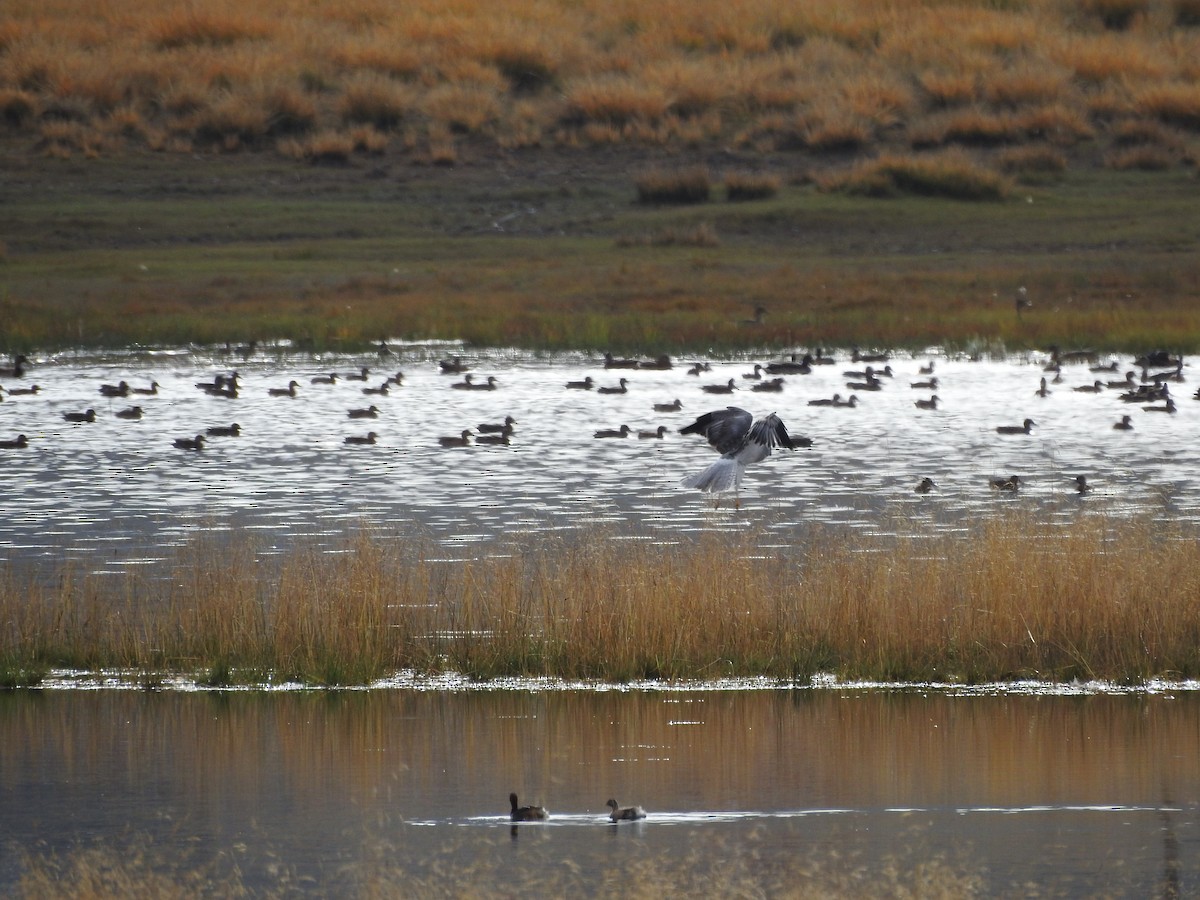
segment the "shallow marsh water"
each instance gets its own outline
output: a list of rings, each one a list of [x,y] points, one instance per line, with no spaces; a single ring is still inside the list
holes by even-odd
[[[822,885],[843,867],[880,873],[891,863],[905,872],[934,859],[979,878],[988,896],[1157,896],[1173,884],[1183,897],[1200,889],[1200,692],[1051,696],[810,688],[794,690],[422,691],[262,692],[28,691],[0,695],[0,830],[6,840],[0,886],[10,885],[19,867],[18,847],[37,855],[100,844],[162,864],[236,866],[251,888],[286,885],[298,893],[346,894],[390,872],[414,880],[436,873],[482,871],[490,884],[539,885],[550,894],[649,862],[660,872],[679,867],[744,884]],[[549,807],[550,821],[512,827],[507,815],[507,792]],[[644,822],[608,825],[604,803],[609,796],[648,808]]]
[[[603,526],[664,542],[698,530],[754,528],[771,541],[787,542],[813,523],[869,534],[959,531],[1000,509],[1025,508],[1064,524],[1092,512],[1119,518],[1141,511],[1189,524],[1200,519],[1200,406],[1186,384],[1172,384],[1178,413],[1151,413],[1119,399],[1120,390],[1081,395],[1071,388],[1124,377],[1070,366],[1047,398],[1035,396],[1045,358],[936,359],[938,409],[926,412],[914,404],[934,392],[911,388],[926,357],[893,360],[880,392],[852,392],[844,371],[865,369],[841,352],[838,363],[787,378],[781,394],[751,392],[752,358],[711,362],[711,371],[690,377],[686,359],[669,370],[605,370],[597,357],[495,351],[463,352],[478,379],[498,378],[496,391],[454,390],[435,362],[451,348],[414,345],[383,364],[375,357],[258,354],[248,359],[190,350],[37,358],[24,379],[5,386],[38,384],[41,392],[0,402],[0,438],[28,435],[28,449],[0,451],[1,558],[13,561],[87,559],[102,572],[147,565],[199,533],[236,527],[270,554],[302,538],[330,548],[363,524],[403,534],[419,531],[451,546],[504,541],[515,535]],[[812,437],[813,449],[779,454],[749,469],[739,509],[679,486],[680,479],[716,458],[700,439],[676,433],[699,414],[731,403],[760,414],[776,410],[793,434]],[[511,445],[442,449],[436,439],[509,416],[518,420]],[[405,383],[385,397],[365,396],[362,382],[311,385],[314,375],[355,372],[369,366],[371,387],[402,370]],[[208,397],[194,386],[232,368],[242,376],[237,400]],[[210,439],[202,453],[177,450],[172,440],[238,422],[242,436]],[[98,395],[101,383],[160,384],[157,396],[110,400]],[[626,394],[567,390],[564,384],[587,376],[606,388],[628,378]],[[1019,495],[997,494],[988,480],[1016,473],[1023,479]],[[854,409],[807,406],[836,393],[859,398]],[[593,431],[625,424],[636,433],[624,440],[594,439]],[[1030,435],[1000,436],[995,427],[1035,419]],[[94,424],[69,425],[61,414],[95,408]],[[141,422],[114,418],[116,410],[135,404],[146,410]],[[701,391],[733,378],[739,389],[729,397]],[[344,437],[378,432],[375,446],[347,446]],[[295,399],[267,396],[293,379],[301,383]],[[348,410],[375,404],[378,419],[350,420]],[[1095,489],[1083,499],[1073,492],[1075,475],[1084,474]],[[665,440],[638,440],[636,432],[667,426]],[[682,411],[657,414],[652,406],[679,398]],[[939,486],[926,496],[912,490],[927,475]],[[1133,432],[1112,429],[1123,413],[1133,416]]]

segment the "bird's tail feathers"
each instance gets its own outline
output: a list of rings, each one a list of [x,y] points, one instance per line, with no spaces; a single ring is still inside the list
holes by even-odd
[[[691,489],[697,489],[704,492],[722,492],[736,490],[740,485],[741,476],[744,466],[734,459],[722,457],[701,472],[687,477],[682,480],[683,487]]]

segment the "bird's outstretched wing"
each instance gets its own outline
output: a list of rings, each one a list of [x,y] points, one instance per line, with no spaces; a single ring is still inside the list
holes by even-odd
[[[772,413],[755,422],[750,430],[748,442],[757,443],[770,448],[777,448],[796,449],[796,445],[789,435],[784,424],[776,414]]]
[[[704,437],[713,448],[723,455],[736,451],[742,447],[754,423],[752,414],[741,408],[730,406],[723,410],[718,410],[703,414],[691,424],[680,429],[680,434],[698,434]]]

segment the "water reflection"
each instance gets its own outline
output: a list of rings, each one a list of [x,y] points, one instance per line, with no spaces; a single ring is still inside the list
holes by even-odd
[[[697,853],[736,856],[751,846],[764,874],[802,858],[855,859],[864,866],[919,854],[950,853],[986,878],[991,893],[1008,893],[1026,879],[1079,896],[1105,892],[1142,896],[1164,877],[1164,821],[1169,827],[1176,877],[1191,891],[1199,884],[1200,695],[958,698],[936,693],[796,690],[748,692],[363,692],[264,694],[45,691],[0,694],[1,828],[10,843],[38,854],[102,837],[116,842],[143,835],[169,857],[177,850],[205,859],[228,852],[253,882],[268,885],[282,859],[320,895],[346,883],[370,852],[417,873],[455,846],[459,864],[496,851],[497,829],[509,840],[508,791],[552,810],[549,822],[520,826],[519,837],[550,878],[571,868],[588,880],[641,854],[666,861]],[[606,818],[608,796],[647,807],[649,819],[613,826]],[[524,855],[498,857],[501,872],[531,861]],[[0,885],[12,883],[15,857],[6,853]],[[617,845],[597,840],[598,828],[619,830]]]

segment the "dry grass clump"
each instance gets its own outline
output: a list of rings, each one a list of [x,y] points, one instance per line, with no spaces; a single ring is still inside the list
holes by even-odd
[[[193,8],[183,8],[151,20],[145,27],[146,36],[153,44],[162,49],[174,49],[193,46],[205,46],[220,47],[246,40],[261,40],[272,34],[275,29],[272,24],[261,18],[230,12],[211,12]]]
[[[764,556],[749,536],[712,536],[670,547],[584,535],[576,539],[536,538],[515,554],[450,562],[429,559],[434,549],[419,542],[360,537],[332,556],[304,548],[289,553],[276,568],[258,562],[240,538],[229,547],[196,545],[153,579],[132,575],[118,585],[80,577],[69,568],[33,584],[0,583],[0,681],[25,684],[51,666],[201,673],[206,683],[298,679],[315,684],[365,683],[403,669],[456,671],[476,677],[543,675],[611,680],[760,674],[800,680],[822,671],[850,678],[958,681],[1097,678],[1131,681],[1157,676],[1196,677],[1200,671],[1200,543],[1157,522],[1120,522],[1119,538],[1104,520],[1079,521],[1068,528],[1045,526],[1017,517],[982,524],[971,535],[880,543],[821,533],[788,550]]]
[[[1139,145],[1113,151],[1106,158],[1107,165],[1116,170],[1164,171],[1171,168],[1179,162],[1180,154],[1159,146]]]
[[[635,178],[638,201],[642,203],[667,204],[695,204],[709,202],[712,189],[712,177],[706,166],[698,165],[675,169],[656,168],[642,173]]]
[[[417,109],[417,92],[408,85],[377,75],[364,75],[354,79],[346,85],[336,104],[337,113],[343,122],[354,124],[367,124],[383,131],[394,129]]]
[[[1068,164],[1067,156],[1059,148],[1046,145],[1027,145],[1018,147],[1007,148],[998,154],[997,159],[1001,171],[1023,178],[1052,175],[1056,175],[1066,171]]]
[[[734,202],[767,199],[776,195],[780,190],[782,182],[779,176],[772,173],[763,173],[739,171],[729,171],[723,174],[723,183],[727,199]]]
[[[1136,103],[1140,109],[1168,124],[1191,129],[1200,129],[1200,83],[1174,83],[1151,86],[1137,94]]]
[[[1006,177],[977,163],[963,151],[954,148],[937,154],[922,156],[885,156],[859,164],[847,170],[818,179],[818,185],[822,190],[881,197],[908,194],[945,197],[964,200],[999,200],[1007,196],[1011,185]]]

